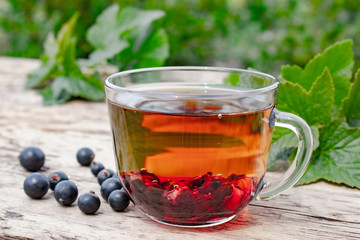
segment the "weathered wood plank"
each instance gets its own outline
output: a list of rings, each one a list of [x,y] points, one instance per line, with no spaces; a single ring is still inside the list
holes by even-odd
[[[38,66],[38,61],[24,59],[0,58],[0,231],[0,239],[109,239],[113,238],[130,239],[273,239],[360,239],[360,191],[340,186],[336,186],[325,183],[319,183],[307,186],[295,187],[283,194],[267,201],[255,201],[230,223],[221,226],[205,229],[180,229],[161,225],[150,220],[132,204],[125,213],[115,213],[104,200],[98,214],[91,216],[83,215],[75,204],[70,207],[62,207],[54,199],[51,191],[41,200],[32,200],[24,194],[22,185],[25,177],[29,174],[19,165],[18,156],[22,148],[32,145],[40,147],[46,153],[46,163],[42,172],[46,174],[58,170],[66,172],[71,180],[77,184],[80,194],[92,190],[99,194],[100,187],[87,167],[80,167],[75,158],[76,151],[83,146],[91,147],[96,153],[96,159],[107,167],[115,169],[112,150],[112,145],[105,102],[93,103],[77,101],[60,106],[45,107],[41,105],[41,98],[33,91],[23,89],[27,73]]]

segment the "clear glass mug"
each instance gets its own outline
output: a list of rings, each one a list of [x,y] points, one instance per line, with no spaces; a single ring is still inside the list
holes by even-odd
[[[295,115],[279,111],[275,108],[279,83],[275,77],[255,71],[237,69],[208,67],[161,67],[124,71],[108,77],[105,83],[106,95],[113,138],[115,158],[119,174],[124,187],[136,205],[152,219],[161,223],[178,226],[195,227],[214,226],[228,221],[235,217],[238,212],[254,199],[266,199],[274,196],[293,186],[305,172],[312,154],[313,140],[310,128],[302,119]],[[295,132],[299,140],[297,154],[290,167],[279,180],[265,184],[264,176],[266,171],[273,126],[285,127]]]

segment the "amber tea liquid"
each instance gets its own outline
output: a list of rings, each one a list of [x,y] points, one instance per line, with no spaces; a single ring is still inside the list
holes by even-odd
[[[260,181],[265,173],[271,137],[271,131],[268,122],[273,106],[268,106],[260,110],[256,110],[261,103],[259,99],[242,99],[234,101],[215,99],[200,99],[194,100],[188,99],[146,100],[129,96],[117,96],[116,102],[108,102],[116,159],[120,173],[134,201],[142,210],[156,218],[171,223],[179,223],[193,225],[197,223],[210,222],[225,217],[231,216],[251,201]],[[175,93],[198,94],[204,89],[180,88],[175,89],[150,87],[149,91],[162,93],[170,90]],[[207,93],[223,91],[231,91],[224,89],[206,89]]]

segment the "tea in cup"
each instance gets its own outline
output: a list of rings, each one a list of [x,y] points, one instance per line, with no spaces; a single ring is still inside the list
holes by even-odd
[[[264,199],[274,196],[294,185],[304,173],[311,157],[313,142],[310,128],[302,119],[292,114],[278,111],[275,107],[279,82],[272,76],[255,71],[225,68],[207,67],[164,67],[124,71],[110,76],[106,81],[106,95],[113,138],[115,158],[119,174],[124,187],[136,205],[152,219],[161,223],[178,226],[195,227],[213,226],[229,221],[255,198]],[[266,172],[272,134],[275,125],[293,130],[301,140],[295,160],[282,178],[276,182],[265,184],[264,176]]]

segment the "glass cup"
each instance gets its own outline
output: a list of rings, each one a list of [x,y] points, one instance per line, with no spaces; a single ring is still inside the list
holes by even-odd
[[[228,221],[235,217],[238,212],[254,199],[266,199],[274,196],[293,186],[305,172],[312,154],[313,138],[309,127],[302,119],[295,115],[279,111],[275,108],[279,83],[276,78],[256,71],[213,67],[160,67],[125,71],[110,76],[105,83],[110,122],[112,131],[116,163],[122,184],[136,205],[152,219],[161,223],[177,226],[195,227],[214,226]],[[284,127],[293,130],[299,139],[297,154],[290,167],[278,181],[266,182],[264,178],[274,126]]]

